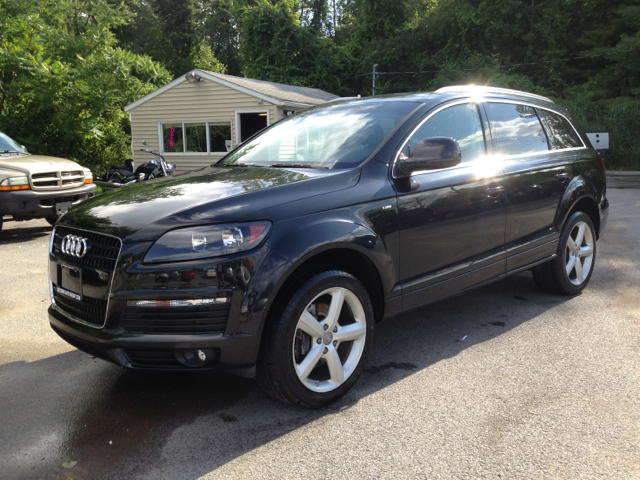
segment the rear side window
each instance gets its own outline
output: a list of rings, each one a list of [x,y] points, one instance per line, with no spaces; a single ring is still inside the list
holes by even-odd
[[[517,155],[540,152],[549,150],[547,139],[534,108],[522,105],[499,103],[486,103],[485,106],[490,125],[495,155]]]
[[[552,150],[580,147],[584,145],[569,122],[563,117],[547,110],[535,108],[544,126],[548,136],[550,146]]]
[[[485,155],[485,145],[482,127],[477,106],[474,102],[473,103],[451,106],[437,113],[424,123],[414,134],[407,145],[412,150],[417,146],[419,142],[431,137],[450,137],[457,141],[460,147],[462,163],[469,162]],[[404,153],[408,155],[409,151]]]

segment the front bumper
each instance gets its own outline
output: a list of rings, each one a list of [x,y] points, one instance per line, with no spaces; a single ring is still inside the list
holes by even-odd
[[[112,280],[100,286],[96,269],[87,266],[75,267],[82,269],[82,296],[108,300],[104,316],[104,324],[90,323],[74,316],[61,300],[70,301],[58,296],[58,303],[53,287],[59,277],[60,266],[69,262],[50,254],[50,278],[52,282],[52,304],[48,311],[50,324],[57,334],[73,346],[90,354],[121,366],[136,369],[171,370],[201,370],[249,368],[256,364],[264,322],[274,294],[274,278],[280,278],[291,265],[288,261],[264,245],[250,252],[217,258],[167,264],[145,265],[142,260],[151,243],[123,244]],[[127,321],[130,310],[127,302],[133,300],[173,300],[204,299],[221,297],[228,298],[228,313],[225,313],[226,323],[215,333],[210,332],[144,333],[149,331],[156,332],[156,324],[145,324],[142,331],[133,329]],[[206,361],[195,364],[185,360],[188,355],[198,354],[199,349],[206,353]],[[175,319],[181,319],[180,307],[176,307]],[[172,312],[168,317],[172,323],[174,318]]]
[[[95,195],[97,188],[95,184],[86,184],[79,187],[53,191],[20,190],[7,192],[0,192],[0,219],[2,215],[10,215],[19,220],[48,217],[54,215],[55,211],[55,204],[62,202],[70,202],[74,205]]]
[[[134,335],[115,330],[96,330],[88,326],[75,322],[51,305],[48,312],[51,327],[60,337],[75,347],[91,355],[127,368],[151,370],[207,370],[237,368],[252,365],[255,361],[249,353],[254,347],[254,341],[250,336],[217,334],[211,335],[162,335],[144,334]],[[199,351],[204,351],[207,357],[203,363],[190,364],[184,354]]]

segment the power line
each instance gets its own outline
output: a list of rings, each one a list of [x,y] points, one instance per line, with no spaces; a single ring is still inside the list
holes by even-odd
[[[631,52],[637,49],[630,49],[624,51],[590,55],[557,59],[541,61],[497,66],[498,67],[481,67],[473,68],[451,69],[445,69],[437,70],[396,72],[379,72],[378,75],[416,74],[431,73],[453,72],[460,71],[471,71],[496,68],[503,69],[521,66],[529,66],[557,62],[564,62],[574,60],[592,58],[618,54]],[[361,75],[369,75],[369,73]]]
[[[500,69],[504,69],[522,66],[529,66],[538,65],[556,62],[565,62],[575,60],[584,59],[607,56],[632,52],[639,49],[630,49],[623,51],[572,57],[534,62],[522,63],[506,65],[484,67],[451,69],[428,70],[422,71],[388,72],[377,72],[377,76],[388,75],[417,74],[452,72],[473,71],[484,70],[496,68]],[[339,78],[338,81],[348,80],[371,75],[371,72],[370,72],[348,77]],[[317,88],[317,85],[313,85],[309,88]]]

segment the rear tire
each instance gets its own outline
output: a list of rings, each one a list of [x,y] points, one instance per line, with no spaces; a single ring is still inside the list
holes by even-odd
[[[273,318],[266,330],[257,368],[257,381],[269,395],[289,403],[309,408],[319,407],[335,401],[351,389],[363,371],[372,343],[374,327],[374,312],[368,293],[360,282],[348,273],[340,271],[326,271],[315,275],[303,284],[291,297],[282,313]]]
[[[595,266],[596,252],[596,235],[593,223],[588,215],[582,212],[576,212],[567,220],[560,235],[557,254],[556,258],[549,262],[534,268],[532,271],[534,280],[541,289],[550,293],[557,293],[570,296],[579,294],[588,284]]]

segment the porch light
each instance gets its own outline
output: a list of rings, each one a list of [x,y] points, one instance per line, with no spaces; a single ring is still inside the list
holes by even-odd
[[[190,83],[196,83],[204,81],[202,80],[204,79],[197,75],[192,71],[185,75],[186,80]]]

